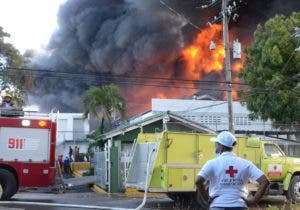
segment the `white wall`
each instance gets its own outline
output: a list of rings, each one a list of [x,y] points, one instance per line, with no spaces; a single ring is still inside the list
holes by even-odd
[[[89,119],[83,119],[83,113],[53,113],[46,114],[48,113],[41,113],[34,111],[26,111],[24,118],[29,119],[50,119],[57,122],[57,137],[56,146],[57,144],[56,152],[56,156],[61,155],[67,156],[69,150],[69,146],[73,147],[76,145],[80,147],[80,153],[86,153],[88,146],[88,142],[82,140],[85,140],[86,135],[90,133]]]
[[[227,101],[200,100],[174,99],[152,99],[152,111],[170,111],[180,115],[188,119],[204,125],[214,130],[228,130],[228,108]],[[234,124],[235,130],[254,131],[266,131],[277,130],[272,127],[271,121],[264,122],[260,120],[250,120],[248,116],[249,112],[244,105],[243,107],[239,101],[233,101]]]
[[[83,119],[83,114],[81,113],[51,113],[51,117],[55,119],[57,123],[57,143],[58,145],[64,142],[65,141],[75,141],[79,139],[77,138],[83,139],[85,138],[85,134],[86,136],[90,131],[88,119]],[[74,120],[78,120],[76,119],[82,119],[82,125],[78,125],[78,122],[74,128]]]

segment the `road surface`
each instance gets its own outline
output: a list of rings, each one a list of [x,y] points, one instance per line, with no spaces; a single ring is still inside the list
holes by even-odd
[[[18,201],[23,202],[40,202],[53,204],[57,203],[66,204],[72,204],[108,207],[117,208],[129,208],[133,209],[140,205],[142,201],[142,197],[128,197],[123,194],[115,194],[97,193],[86,187],[77,187],[70,190],[67,190],[66,193],[61,194],[50,190],[46,190],[42,191],[34,189],[27,189],[22,191],[14,196],[11,201],[12,202]],[[149,197],[145,206],[143,209],[146,210],[152,209],[171,210],[171,209],[180,210],[195,209],[188,205],[183,206],[182,204],[174,202],[165,196],[153,196]],[[258,209],[264,210],[263,209],[269,210],[278,209],[300,209],[300,205],[294,205],[288,204],[283,196],[274,196],[265,198],[260,202],[259,207],[250,208],[251,210]],[[0,210],[62,210],[67,210],[84,209],[82,208],[78,208],[58,207],[31,205],[7,204],[0,204]]]

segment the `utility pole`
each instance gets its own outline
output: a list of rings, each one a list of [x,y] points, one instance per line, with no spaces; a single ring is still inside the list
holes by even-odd
[[[222,13],[223,19],[222,17],[223,33],[223,37],[225,52],[225,72],[226,88],[228,107],[228,117],[229,131],[233,133],[234,133],[234,123],[233,118],[232,99],[232,92],[231,75],[231,71],[230,52],[229,38],[228,29],[228,25],[227,6],[227,0],[222,0]]]
[[[212,24],[217,23],[222,21],[223,31],[223,38],[225,53],[224,64],[226,87],[226,91],[228,107],[228,130],[233,133],[235,132],[234,129],[234,120],[233,116],[232,97],[231,67],[230,56],[230,48],[228,28],[229,19],[231,16],[233,21],[237,21],[238,16],[239,16],[236,12],[242,5],[243,7],[243,0],[239,0],[237,5],[236,1],[232,1],[232,5],[228,5],[229,0],[211,0],[211,2],[207,5],[203,5],[198,8],[206,9],[204,8],[212,7],[216,5],[221,2],[222,2],[222,6],[221,11],[219,17],[215,16],[211,24],[209,21],[208,24],[210,26],[212,26]],[[237,40],[234,42],[234,46],[233,48],[235,49],[233,57],[236,58],[240,59],[241,57],[235,54],[236,51],[239,52],[241,47]],[[213,50],[213,47],[209,47],[212,48]]]

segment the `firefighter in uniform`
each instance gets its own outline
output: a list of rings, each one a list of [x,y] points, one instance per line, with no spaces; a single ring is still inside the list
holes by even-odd
[[[13,96],[8,93],[7,93],[3,96],[3,100],[1,106],[4,108],[9,108],[13,107],[12,97]]]
[[[247,207],[255,205],[261,198],[265,192],[269,184],[269,181],[262,171],[255,166],[252,162],[238,157],[231,151],[236,144],[236,138],[229,132],[223,131],[214,139],[211,140],[215,142],[215,152],[217,157],[207,162],[202,168],[198,174],[195,184],[199,193],[206,194],[205,187],[205,183],[209,183],[209,199],[208,203],[211,210],[240,210],[247,209]],[[246,186],[249,180],[254,180],[259,183],[259,187],[255,194],[252,198],[247,198],[248,194]]]

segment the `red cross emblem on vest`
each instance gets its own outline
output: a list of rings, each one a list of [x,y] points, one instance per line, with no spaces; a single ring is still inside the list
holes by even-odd
[[[234,169],[234,167],[233,166],[229,166],[229,168],[230,169],[226,170],[226,174],[229,174],[230,176],[230,177],[234,178],[235,173],[238,173],[238,170]]]

